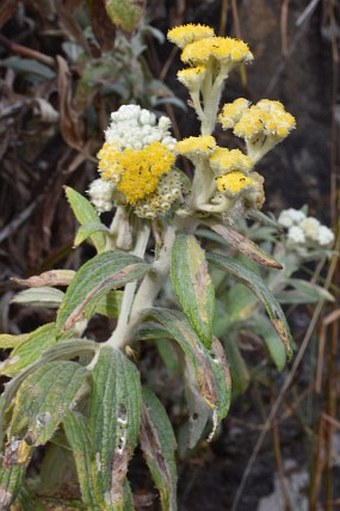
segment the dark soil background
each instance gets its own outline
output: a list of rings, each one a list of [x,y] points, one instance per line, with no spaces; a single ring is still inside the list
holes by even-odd
[[[161,43],[148,34],[145,40],[147,47],[140,58],[121,57],[122,67],[107,66],[104,72],[98,70],[100,58],[110,51],[117,31],[105,14],[103,0],[95,1],[90,16],[82,0],[0,0],[0,7],[0,170],[0,205],[1,331],[15,333],[29,331],[53,317],[50,311],[39,309],[33,311],[9,305],[17,288],[9,277],[25,277],[56,267],[76,268],[91,251],[90,247],[71,250],[76,225],[65,199],[62,186],[68,184],[83,193],[96,174],[95,155],[103,140],[102,133],[107,123],[109,113],[130,100],[166,113],[173,119],[175,135],[182,137],[198,133],[198,123],[192,110],[179,108],[168,96],[172,93],[186,105],[187,93],[175,77],[180,66],[179,55],[168,42]],[[286,140],[261,161],[260,172],[265,176],[266,198],[265,209],[276,213],[286,207],[299,207],[308,203],[309,211],[328,225],[335,225],[339,211],[337,204],[337,183],[339,167],[339,68],[340,6],[336,0],[278,0],[162,1],[152,0],[147,3],[146,15],[152,25],[163,33],[176,24],[188,22],[210,24],[219,33],[240,37],[248,42],[255,58],[254,63],[246,68],[246,83],[242,82],[239,71],[233,71],[225,89],[223,100],[228,102],[242,95],[255,102],[262,98],[279,99],[296,118],[297,128]],[[300,468],[320,473],[321,481],[318,497],[327,510],[340,509],[340,464],[326,467],[323,477],[324,462],[315,460],[320,448],[321,417],[324,413],[339,417],[339,386],[329,409],[328,394],[316,396],[313,391],[316,357],[316,345],[309,350],[292,388],[287,395],[275,425],[267,436],[250,474],[237,510],[242,511],[256,510],[261,497],[272,493],[279,459],[293,459]],[[245,395],[237,397],[216,441],[204,446],[180,464],[179,502],[181,511],[226,511],[230,509],[256,441],[285,377],[273,371],[263,379],[258,375]],[[144,467],[137,457],[134,469],[138,509],[157,509],[152,484],[146,477]],[[312,315],[312,309],[299,308],[287,312],[298,344],[302,339]],[[98,324],[93,326],[99,339],[105,335],[106,326]],[[236,146],[237,141],[217,131],[224,143]],[[81,58],[74,54],[78,46],[83,51]],[[89,80],[84,78],[92,64]],[[340,376],[338,366],[331,374]],[[153,101],[154,95],[164,101]]]

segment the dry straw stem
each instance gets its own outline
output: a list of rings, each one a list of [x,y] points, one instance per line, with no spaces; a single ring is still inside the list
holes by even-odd
[[[273,420],[272,433],[274,452],[275,459],[277,468],[280,487],[284,502],[285,509],[289,509],[290,503],[287,486],[284,475],[284,467],[281,448],[280,443],[279,430],[277,420]]]

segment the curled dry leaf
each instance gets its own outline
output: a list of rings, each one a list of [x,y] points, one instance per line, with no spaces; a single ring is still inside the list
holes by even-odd
[[[27,279],[13,278],[12,280],[16,283],[23,286],[32,287],[58,286],[68,286],[72,280],[76,272],[72,270],[58,269],[44,272],[39,275],[30,277]]]
[[[58,87],[59,101],[60,121],[61,133],[66,143],[72,147],[79,150],[83,144],[81,135],[83,126],[79,115],[72,106],[72,86],[71,73],[65,59],[59,55],[56,57],[58,68]]]
[[[214,224],[209,222],[205,222],[210,226],[212,230],[219,234],[223,239],[242,253],[257,263],[263,266],[270,268],[282,269],[282,265],[268,254],[263,251],[257,244],[252,241],[248,239],[240,233],[234,230],[229,227],[218,224]]]

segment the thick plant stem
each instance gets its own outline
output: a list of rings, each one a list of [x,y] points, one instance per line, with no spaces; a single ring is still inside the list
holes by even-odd
[[[119,318],[116,329],[106,344],[116,348],[121,348],[125,345],[133,342],[133,336],[144,310],[152,306],[169,274],[170,268],[171,253],[177,231],[182,229],[194,231],[196,227],[196,222],[192,223],[179,217],[175,217],[173,223],[165,229],[163,243],[159,253],[159,256],[153,264],[151,269],[145,276],[136,294],[135,295],[128,321],[126,319],[126,312],[123,313],[123,308],[124,304],[122,304],[122,314],[125,316],[125,320]]]
[[[132,310],[132,316],[139,315],[140,311],[153,305],[153,303],[169,273],[170,265],[170,259],[172,247],[175,240],[176,232],[176,228],[173,226],[169,226],[165,232],[163,244],[159,254],[159,258],[155,261],[151,270],[144,278],[136,295]]]
[[[137,286],[137,281],[129,282],[125,287],[120,312],[116,328],[111,336],[105,344],[107,344],[116,347],[120,345],[120,339],[125,337],[125,335],[134,298]],[[144,257],[150,234],[150,229],[149,224],[143,223],[138,231],[135,247],[132,253],[140,257]]]

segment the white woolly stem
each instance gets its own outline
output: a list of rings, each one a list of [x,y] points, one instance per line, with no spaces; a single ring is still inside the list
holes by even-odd
[[[124,320],[119,319],[116,329],[106,344],[116,348],[120,348],[134,341],[133,336],[138,325],[142,317],[143,310],[152,306],[169,274],[171,256],[171,252],[177,231],[183,228],[193,230],[197,227],[197,222],[188,222],[188,218],[184,220],[176,216],[171,226],[167,226],[164,235],[163,244],[160,250],[158,258],[154,262],[151,269],[145,276],[138,290],[135,294],[128,321],[125,313]]]
[[[137,286],[137,281],[129,282],[125,287],[120,312],[116,328],[111,336],[105,344],[115,347],[118,347],[125,336],[127,326]],[[144,222],[138,231],[135,247],[132,253],[140,257],[144,257],[150,234],[150,226]]]

